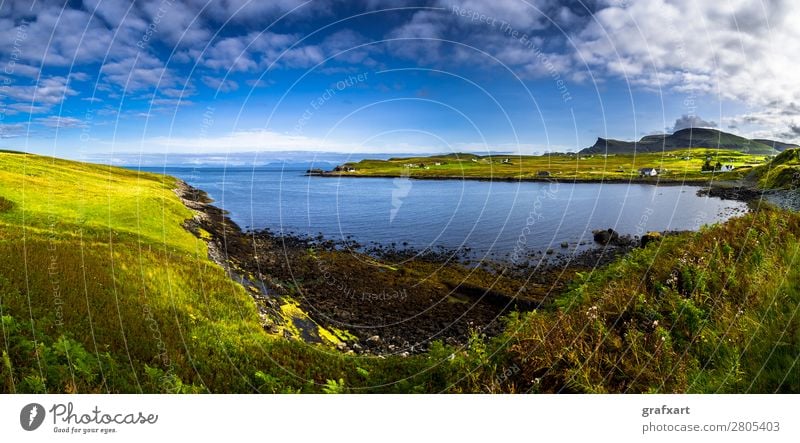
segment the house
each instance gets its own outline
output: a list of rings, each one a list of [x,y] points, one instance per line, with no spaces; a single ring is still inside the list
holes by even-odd
[[[640,177],[653,177],[658,175],[658,170],[655,168],[641,168],[640,170],[639,168],[639,173]]]
[[[511,164],[511,160],[508,158],[506,158],[502,160],[502,163],[505,164]]]
[[[435,162],[434,165],[436,166],[440,166],[444,163],[440,162]]]
[[[476,162],[479,161],[475,158],[472,158],[471,160],[472,162]]]
[[[721,172],[728,172],[734,170],[734,165],[730,164],[724,164],[723,166],[722,164],[719,170]]]

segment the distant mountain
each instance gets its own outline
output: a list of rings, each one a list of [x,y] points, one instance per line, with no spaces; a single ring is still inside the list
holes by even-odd
[[[753,139],[753,141],[761,143],[772,147],[776,150],[782,152],[788,149],[800,148],[800,145],[795,144],[776,141],[765,139]]]
[[[656,152],[690,148],[708,148],[727,149],[758,154],[773,154],[781,150],[778,146],[787,145],[783,143],[771,141],[767,144],[757,140],[752,140],[732,134],[713,129],[701,128],[688,128],[677,131],[672,134],[661,134],[645,136],[638,141],[627,141],[599,138],[593,146],[583,149],[579,153],[590,154],[618,154],[640,152]]]

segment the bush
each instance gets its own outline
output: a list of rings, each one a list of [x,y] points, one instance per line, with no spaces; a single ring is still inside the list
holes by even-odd
[[[0,213],[7,212],[11,210],[14,206],[13,202],[1,196],[0,197]]]

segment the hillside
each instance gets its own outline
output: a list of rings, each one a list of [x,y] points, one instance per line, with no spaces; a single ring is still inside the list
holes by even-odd
[[[429,375],[422,381],[417,376],[427,364],[424,358],[357,359],[338,352],[323,344],[311,345],[292,338],[292,327],[268,334],[250,295],[208,257],[208,244],[185,229],[183,224],[194,215],[175,195],[177,181],[173,177],[5,151],[0,156],[0,317],[2,324],[0,371],[0,392],[42,393],[47,392],[319,392],[338,388],[340,379],[349,386],[392,392],[444,390],[448,384],[443,376],[433,385]],[[290,306],[283,310],[292,315],[302,315]]]
[[[800,145],[771,140],[767,139],[753,139],[753,141],[769,146],[773,148],[777,151],[782,152],[788,149],[795,149],[800,148]]]
[[[553,180],[594,182],[599,181],[676,183],[707,183],[718,180],[735,179],[748,172],[751,167],[764,163],[766,159],[763,154],[747,154],[732,150],[695,148],[632,154],[587,154],[505,155],[479,156],[472,154],[455,154],[418,157],[393,158],[386,160],[371,159],[347,163],[336,170],[321,175],[337,177],[343,176],[362,177],[401,177],[438,179],[513,180]],[[702,169],[707,157],[712,164],[718,163],[732,165],[737,169],[730,172],[704,173]],[[657,177],[640,177],[639,168],[656,168],[660,171]]]
[[[511,324],[513,361],[521,370],[524,379],[533,380],[532,390],[539,392],[574,392],[751,393],[800,392],[800,366],[796,363],[800,350],[800,319],[796,314],[800,301],[800,219],[797,213],[765,209],[698,232],[669,237],[632,253],[607,267],[580,276],[559,299],[557,311],[526,315]]]
[[[800,184],[800,148],[791,148],[784,151],[767,164],[754,168],[751,178],[757,180],[757,184],[758,188],[767,190],[772,189],[792,189],[796,190]]]
[[[713,129],[701,128],[690,128],[677,131],[672,134],[649,135],[635,142],[598,138],[594,145],[579,151],[583,154],[625,154],[669,151],[690,148],[704,148],[730,150],[751,154],[774,154],[781,149],[773,148],[773,144],[779,147],[785,145],[778,142],[773,142],[769,145],[756,140],[752,140],[732,134]]]

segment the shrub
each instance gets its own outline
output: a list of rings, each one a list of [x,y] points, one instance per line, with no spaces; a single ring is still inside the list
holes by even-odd
[[[11,210],[14,206],[13,202],[1,196],[0,197],[0,213],[7,212]]]

